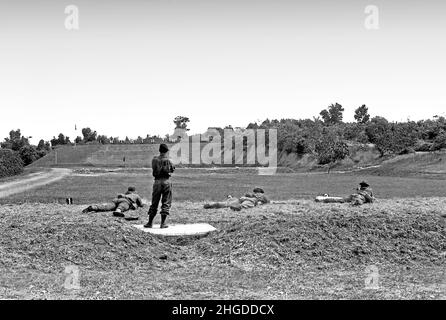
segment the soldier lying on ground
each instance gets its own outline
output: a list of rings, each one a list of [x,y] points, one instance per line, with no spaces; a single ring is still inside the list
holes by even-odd
[[[115,198],[110,202],[96,205],[92,205],[88,207],[82,211],[83,213],[94,212],[104,212],[113,211],[113,215],[119,217],[125,217],[124,213],[130,210],[135,210],[139,207],[143,207],[143,202],[140,196],[136,193],[136,189],[133,187],[129,187],[127,192],[124,194],[118,194],[116,198]]]
[[[347,197],[337,197],[321,196],[316,197],[315,202],[334,203],[342,203],[349,202],[353,205],[361,205],[365,203],[373,203],[374,199],[373,192],[368,183],[364,181],[362,181],[357,189],[356,193],[353,194]]]
[[[235,211],[239,211],[242,209],[246,209],[254,207],[258,205],[266,204],[271,202],[264,194],[264,190],[260,188],[255,188],[252,193],[248,193],[244,196],[240,198],[235,198],[229,195],[227,200],[222,202],[206,203],[203,208],[207,209],[230,208]]]

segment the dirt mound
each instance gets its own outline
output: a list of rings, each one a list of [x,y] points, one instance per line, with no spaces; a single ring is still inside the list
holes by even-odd
[[[438,265],[445,262],[444,253],[446,249],[446,233],[443,219],[438,214],[428,213],[399,213],[356,211],[336,208],[329,212],[318,212],[310,211],[300,214],[263,215],[254,216],[228,224],[225,229],[204,240],[197,245],[197,249],[205,255],[220,261],[235,261],[252,265],[278,267],[289,263],[319,265],[330,263],[342,264],[389,263],[396,264],[421,263]]]
[[[140,232],[136,232],[132,226],[122,220],[112,217],[108,214],[81,214],[78,209],[74,210],[60,205],[36,205],[34,210],[29,210],[30,205],[3,207],[0,213],[0,231],[2,235],[0,239],[0,269],[16,269],[22,267],[49,271],[71,264],[87,269],[104,270],[123,270],[127,268],[133,270],[140,265],[156,267],[169,261],[175,261],[183,257],[178,247],[171,245],[152,235]]]

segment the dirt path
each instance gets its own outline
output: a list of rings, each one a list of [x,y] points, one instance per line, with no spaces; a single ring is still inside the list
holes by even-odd
[[[4,183],[0,185],[0,198],[4,198],[13,194],[24,192],[30,189],[49,184],[57,181],[67,176],[71,173],[71,169],[59,168],[53,168],[51,171],[31,174],[27,176],[22,179]]]

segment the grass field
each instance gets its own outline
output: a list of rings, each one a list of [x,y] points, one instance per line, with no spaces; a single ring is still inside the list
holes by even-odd
[[[177,169],[173,178],[174,197],[175,201],[192,201],[219,200],[230,194],[234,196],[238,196],[250,191],[256,186],[263,187],[272,200],[313,199],[316,195],[326,193],[332,195],[349,195],[361,180],[366,179],[372,186],[377,198],[436,197],[446,196],[446,184],[444,179],[424,179],[413,177],[393,177],[362,175],[358,173],[346,174],[337,174],[313,173],[309,174],[295,173],[281,173],[270,176],[264,176],[258,175],[255,169],[243,168],[239,169]],[[106,201],[125,190],[128,186],[132,185],[136,187],[142,197],[150,198],[152,182],[151,169],[137,169],[117,170],[112,172],[108,169],[101,169],[97,169],[76,170],[73,175],[51,185],[31,190],[22,194],[17,194],[4,199],[0,199],[0,203],[41,202],[45,203],[62,202],[68,197],[73,197],[75,204],[86,204]]]
[[[219,230],[205,237],[182,237],[164,238],[137,231],[131,224],[146,222],[147,207],[132,213],[140,217],[140,222],[129,222],[112,217],[110,213],[81,214],[85,204],[105,201],[134,184],[144,197],[150,198],[152,180],[150,170],[134,169],[124,170],[93,168],[74,170],[74,174],[55,183],[0,200],[0,297],[8,299],[138,299],[429,299],[446,299],[446,242],[445,219],[440,216],[446,211],[445,180],[408,177],[365,176],[358,174],[282,174],[260,177],[254,169],[177,169],[174,179],[174,202],[169,223],[210,223]],[[262,186],[273,200],[285,200],[283,204],[272,204],[237,213],[230,210],[202,210],[204,200],[218,200],[228,194],[239,195],[251,190],[254,186]],[[374,204],[355,208],[345,204],[316,204],[311,199],[319,193],[348,195],[361,179],[367,179],[374,189],[379,200]],[[64,271],[67,266],[75,266],[80,272],[80,290],[63,288],[67,275]],[[366,287],[366,280],[378,274],[379,286],[373,289]],[[60,205],[66,197],[73,197],[75,206]]]

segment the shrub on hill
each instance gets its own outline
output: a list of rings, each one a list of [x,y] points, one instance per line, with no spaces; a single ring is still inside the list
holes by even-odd
[[[18,154],[11,150],[7,149],[0,149],[0,178],[11,176],[19,174],[23,172],[23,167],[24,165],[22,160]]]
[[[32,163],[41,157],[39,153],[34,146],[28,145],[26,145],[20,149],[19,154],[23,162],[26,166]]]
[[[435,151],[440,150],[446,148],[446,132],[444,131],[442,131],[435,139],[433,144],[431,148],[431,151]]]

